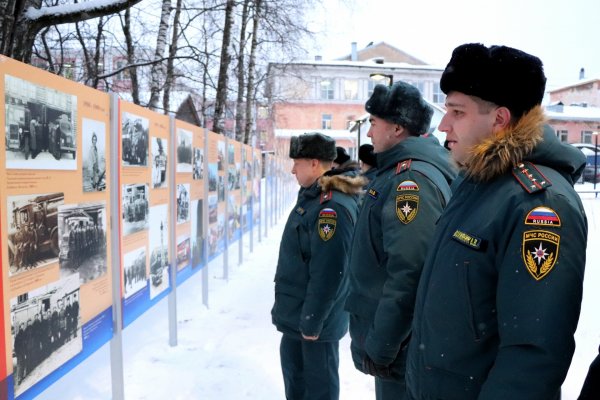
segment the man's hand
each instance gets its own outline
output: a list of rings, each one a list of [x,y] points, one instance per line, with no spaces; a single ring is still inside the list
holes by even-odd
[[[391,372],[389,366],[377,364],[367,355],[365,353],[362,363],[362,369],[364,373],[377,377],[382,378],[388,378],[391,376]]]
[[[303,339],[309,341],[314,341],[318,340],[319,336],[318,335],[316,336],[307,336],[303,334],[302,335]]]

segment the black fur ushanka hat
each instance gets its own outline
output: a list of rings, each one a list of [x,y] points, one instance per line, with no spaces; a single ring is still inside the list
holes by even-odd
[[[364,163],[375,167],[377,166],[377,162],[376,157],[374,153],[374,148],[372,144],[364,144],[359,147],[358,156],[359,160],[360,160]]]
[[[337,156],[335,141],[329,136],[316,132],[313,132],[291,137],[290,142],[289,157],[293,159],[303,158],[312,159],[316,159],[324,161],[333,161]]]
[[[400,125],[406,128],[414,135],[419,135],[428,131],[433,113],[433,109],[429,105],[422,97],[417,88],[405,82],[398,81],[390,87],[379,84],[375,86],[373,93],[365,105],[366,112],[392,123]]]
[[[452,56],[442,75],[440,83],[441,90],[446,94],[455,91],[481,98],[497,105],[507,107],[515,117],[519,118],[535,106],[541,104],[544,94],[546,81],[541,60],[520,50],[504,46],[495,46],[487,47],[479,43],[471,43],[459,46],[453,50]]]

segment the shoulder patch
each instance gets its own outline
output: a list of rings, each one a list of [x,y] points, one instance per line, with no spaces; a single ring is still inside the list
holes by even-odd
[[[323,241],[327,241],[334,236],[337,223],[337,215],[336,211],[330,208],[323,208],[319,213],[318,223],[317,227],[319,236]]]
[[[322,204],[332,199],[333,194],[332,190],[327,191],[329,192],[322,192],[320,198],[320,203]]]
[[[523,233],[522,253],[522,257],[527,270],[532,277],[537,281],[539,281],[548,275],[554,267],[558,258],[560,238],[558,234],[542,230],[530,230]]]
[[[512,174],[522,187],[526,191],[531,194],[540,191],[544,190],[553,184],[539,171],[535,165],[529,162],[522,162],[512,169]]]
[[[409,170],[412,162],[412,159],[406,159],[408,160],[400,161],[397,165],[396,172],[396,176],[397,175],[405,171]]]
[[[419,187],[417,183],[411,180],[405,180],[398,185],[397,190],[398,192],[405,191],[419,191]]]
[[[561,221],[559,216],[553,209],[546,207],[537,207],[528,212],[524,222],[527,225],[535,225],[548,226],[561,227]]]
[[[400,222],[404,224],[408,224],[414,220],[418,212],[419,204],[419,194],[398,194],[396,197],[396,214]]]

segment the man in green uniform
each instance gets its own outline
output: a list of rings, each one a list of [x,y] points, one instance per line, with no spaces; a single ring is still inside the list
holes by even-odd
[[[336,157],[335,141],[329,137],[316,132],[291,138],[289,155],[293,160],[292,172],[301,186],[296,204],[290,214],[282,236],[275,279],[275,303],[272,310],[272,320],[277,329],[283,333],[280,348],[281,365],[284,379],[286,399],[291,400],[335,400],[339,399],[338,354],[339,340],[347,333],[348,315],[342,308],[347,292],[347,264],[353,230],[358,211],[357,202],[364,181],[362,177],[351,177],[338,170],[331,170],[332,162]]]
[[[581,201],[573,187],[585,165],[585,158],[578,149],[559,142],[554,132],[547,126],[541,105],[546,81],[541,61],[536,57],[510,47],[466,44],[456,48],[442,76],[440,86],[446,95],[446,112],[438,128],[447,134],[448,147],[461,172],[453,187],[453,196],[437,225],[418,288],[406,376],[409,395],[411,399],[504,399],[551,400],[559,398],[561,385],[568,371],[574,349],[574,337],[580,311],[587,239],[587,222]]]
[[[404,82],[397,82],[391,87],[377,85],[365,107],[370,116],[371,126],[367,134],[371,138],[378,168],[374,178],[368,186],[361,209],[352,246],[350,266],[350,291],[345,307],[350,313],[351,351],[356,368],[375,377],[376,398],[380,400],[392,399],[401,400],[406,398],[404,378],[406,347],[410,334],[415,295],[421,270],[434,227],[450,195],[450,183],[456,174],[450,164],[447,150],[435,142],[420,135],[428,130],[433,111],[415,87]]]

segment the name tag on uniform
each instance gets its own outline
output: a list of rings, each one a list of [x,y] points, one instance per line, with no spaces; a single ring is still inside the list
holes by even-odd
[[[456,230],[452,235],[452,239],[462,244],[475,250],[485,250],[486,245],[486,241],[478,237],[460,230]]]
[[[378,198],[379,194],[380,193],[375,190],[376,189],[370,188],[367,191],[367,193],[371,198],[376,199]]]

